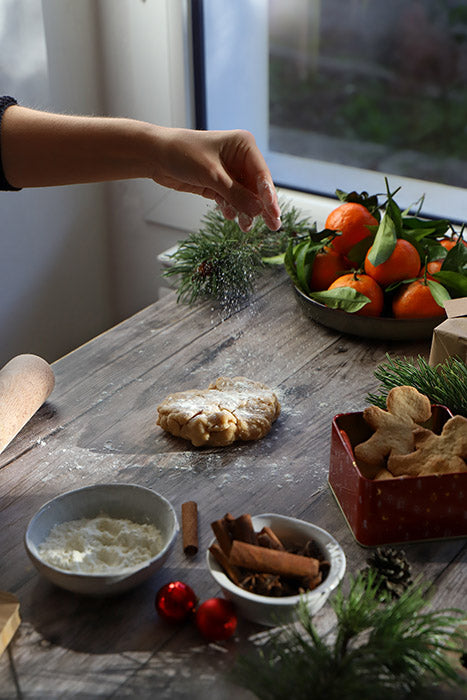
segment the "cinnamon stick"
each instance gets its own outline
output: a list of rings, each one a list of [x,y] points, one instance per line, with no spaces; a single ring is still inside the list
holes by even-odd
[[[227,575],[234,583],[238,585],[240,578],[240,573],[237,568],[230,563],[229,559],[218,544],[214,542],[209,548],[209,550],[212,555],[224,570]]]
[[[319,571],[317,576],[307,582],[308,584],[308,590],[312,590],[322,583],[323,578],[322,577],[322,573],[323,572]]]
[[[211,527],[218,542],[222,550],[227,557],[230,552],[232,541],[230,530],[228,524],[226,520],[227,516],[223,518],[215,521],[211,523]]]
[[[252,544],[257,544],[257,536],[252,523],[251,515],[247,514],[243,514],[235,519],[231,524],[231,532],[234,540],[238,540]]]
[[[267,547],[273,549],[284,551],[285,547],[277,536],[269,526],[264,526],[257,536],[257,543],[261,546]]]
[[[182,504],[181,508],[182,516],[182,530],[183,548],[186,555],[195,555],[198,551],[198,516],[197,503],[194,501],[189,501]]]
[[[277,550],[267,548],[235,540],[233,540],[231,548],[229,558],[230,563],[236,566],[247,569],[251,571],[262,572],[277,574],[287,577],[304,577],[309,579],[313,579],[319,574],[319,561],[316,559]]]

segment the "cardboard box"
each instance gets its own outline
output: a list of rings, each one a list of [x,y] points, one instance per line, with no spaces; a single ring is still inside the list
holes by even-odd
[[[353,455],[353,447],[371,436],[371,430],[363,419],[363,413],[348,413],[335,416],[332,425],[329,484],[357,543],[368,546],[467,536],[467,473],[461,473],[415,477],[402,477],[386,480],[376,480],[365,478]],[[425,426],[439,433],[451,414],[447,408],[435,404],[432,408],[432,419]]]
[[[432,366],[444,362],[447,358],[455,355],[467,363],[467,297],[463,297],[446,301],[444,305],[446,312],[448,318],[434,329],[432,338],[432,342],[429,363]]]

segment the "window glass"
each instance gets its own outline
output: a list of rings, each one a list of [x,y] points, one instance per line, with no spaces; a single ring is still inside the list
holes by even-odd
[[[277,184],[331,196],[337,188],[384,191],[384,175],[393,187],[401,185],[402,205],[409,205],[425,194],[424,212],[460,220],[466,219],[467,155],[467,4],[462,0],[263,0],[203,0],[205,116],[207,128],[250,128],[266,155]]]

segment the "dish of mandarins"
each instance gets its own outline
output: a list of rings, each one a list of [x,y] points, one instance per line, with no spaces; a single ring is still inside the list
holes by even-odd
[[[341,332],[372,338],[398,340],[415,340],[430,337],[434,327],[445,318],[444,303],[448,299],[467,295],[467,244],[463,239],[463,229],[457,232],[447,219],[429,219],[401,211],[387,185],[387,197],[380,206],[377,195],[337,192],[343,202],[328,215],[323,232],[312,230],[291,240],[284,257],[285,267],[293,283],[299,301],[311,319]]]
[[[415,341],[430,338],[434,328],[446,318],[445,314],[434,318],[422,319],[400,320],[385,316],[377,317],[359,316],[355,314],[333,309],[311,299],[295,286],[295,291],[299,302],[305,312],[312,320],[337,331],[370,339],[404,341]]]

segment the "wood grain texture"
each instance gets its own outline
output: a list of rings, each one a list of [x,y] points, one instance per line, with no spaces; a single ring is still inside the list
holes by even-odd
[[[377,387],[372,371],[386,356],[429,356],[429,343],[387,344],[340,335],[305,318],[285,275],[276,273],[264,278],[250,304],[224,318],[209,302],[192,307],[177,305],[173,294],[58,361],[53,367],[56,380],[55,392],[0,457],[0,589],[15,593],[21,602],[22,623],[0,663],[0,698],[197,698],[251,700],[252,696],[226,680],[235,658],[264,634],[264,629],[241,619],[234,638],[221,644],[206,645],[191,623],[173,627],[159,618],[154,609],[155,594],[164,583],[178,579],[191,585],[201,600],[221,594],[205,567],[205,553],[213,537],[210,523],[226,514],[277,512],[311,521],[329,530],[344,547],[350,573],[365,567],[368,551],[356,544],[327,485],[332,417],[337,413],[363,409],[366,393]],[[23,535],[29,519],[45,501],[71,488],[110,481],[142,484],[168,497],[179,514],[183,503],[194,499],[198,505],[198,554],[185,556],[181,535],[164,569],[139,588],[111,600],[88,599],[55,588],[39,577],[23,550]],[[243,375],[265,383],[277,392],[283,411],[264,440],[224,448],[196,448],[163,432],[156,424],[156,406],[169,392],[205,386],[219,376]],[[404,545],[415,576],[421,574],[436,587],[435,606],[465,605],[467,590],[465,539]],[[327,606],[317,619],[328,629],[333,623]]]

